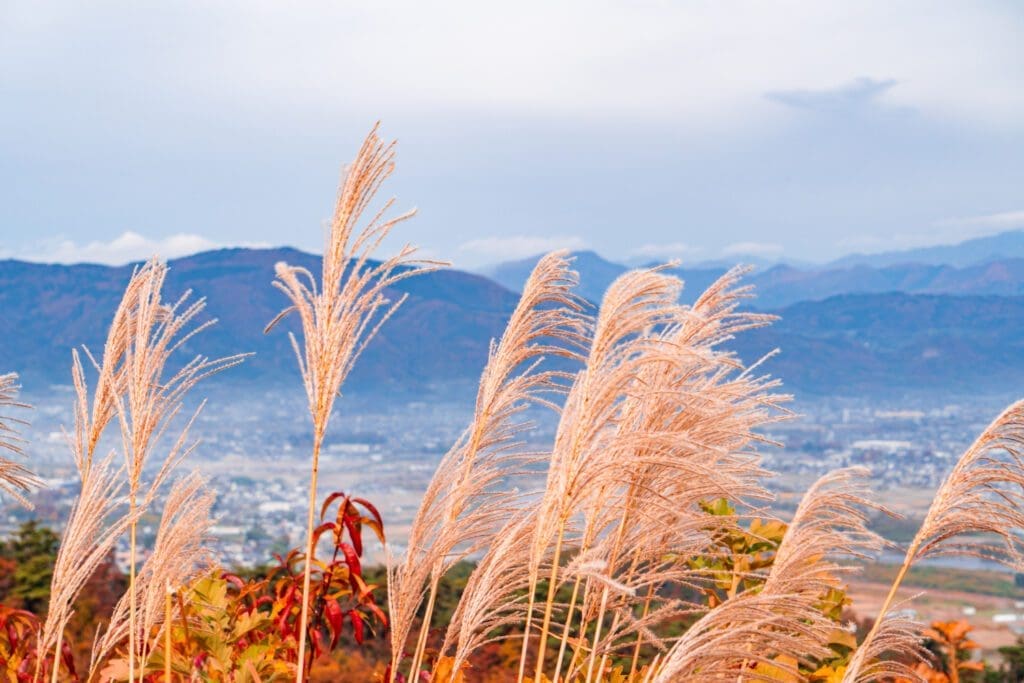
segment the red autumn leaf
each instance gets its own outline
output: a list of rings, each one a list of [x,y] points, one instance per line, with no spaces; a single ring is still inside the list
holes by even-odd
[[[61,658],[65,667],[71,675],[73,680],[77,680],[77,674],[75,668],[74,654],[68,642],[65,640],[62,645],[61,652]]]
[[[368,501],[362,498],[353,498],[352,500],[360,505],[370,512],[376,522],[377,526],[375,528],[378,532],[381,542],[384,542],[384,523],[381,515],[375,506]]]
[[[357,554],[361,557],[363,552],[363,548],[361,534],[361,530],[357,524],[358,518],[354,519],[349,515],[344,515],[342,519],[345,527],[348,531],[354,547]]]
[[[343,629],[344,618],[344,614],[338,601],[333,599],[330,599],[325,602],[325,613],[331,632],[331,649],[333,650],[336,646]]]
[[[314,657],[319,657],[323,654],[324,650],[321,632],[315,628],[310,630],[310,637],[312,641],[314,652]]]
[[[387,627],[388,621],[386,614],[373,602],[372,597],[368,602],[364,603],[364,606],[369,609],[383,626]]]
[[[318,526],[314,531],[312,541],[312,547],[315,549],[323,533],[329,530],[335,531],[336,526],[334,522],[326,522]]]
[[[344,492],[334,492],[329,495],[325,501],[322,506],[320,517],[322,521],[323,520],[330,505],[336,500],[347,496]]]
[[[350,610],[348,614],[353,626],[353,634],[357,643],[362,645],[364,640],[364,623],[362,614],[356,610]]]
[[[347,543],[341,543],[338,547],[342,552],[349,567],[351,573],[355,575],[361,576],[361,565],[359,556],[351,545]]]
[[[235,586],[241,591],[245,585],[242,579],[236,575],[228,572],[224,572],[221,576],[222,579]]]

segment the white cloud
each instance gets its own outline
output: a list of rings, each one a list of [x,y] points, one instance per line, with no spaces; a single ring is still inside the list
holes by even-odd
[[[510,235],[508,236],[493,236],[471,240],[459,246],[459,250],[485,259],[502,261],[528,257],[558,249],[565,249],[576,250],[585,248],[586,244],[580,236],[551,236],[547,237],[524,235]]]
[[[1003,212],[941,219],[933,222],[928,229],[894,232],[883,235],[871,234],[861,234],[848,236],[838,241],[837,246],[844,249],[851,249],[867,253],[891,251],[952,244],[1001,232],[1024,228],[1024,209]]]
[[[726,256],[740,256],[771,257],[779,256],[783,252],[783,248],[780,244],[746,241],[728,245],[722,250],[722,254]]]
[[[793,108],[827,112],[844,112],[866,107],[874,103],[898,83],[892,79],[879,80],[866,77],[862,77],[842,86],[815,90],[801,89],[782,91],[771,91],[766,94],[767,99]]]
[[[58,239],[34,245],[12,256],[26,260],[53,263],[95,263],[111,265],[122,265],[130,262],[144,260],[155,255],[165,259],[175,258],[225,246],[199,235],[186,233],[173,234],[163,238],[152,239],[132,231],[127,231],[109,241],[93,241],[83,244],[78,244],[72,240]],[[261,247],[267,245],[259,244],[247,244],[246,246]]]
[[[637,257],[658,259],[692,257],[701,254],[704,250],[703,248],[691,245],[681,242],[674,242],[670,243],[647,243],[630,250],[630,255]]]
[[[617,2],[610,0],[521,0],[512,12],[495,4],[460,0],[443,3],[322,0],[282,3],[265,0],[186,0],[149,13],[128,0],[115,0],[87,9],[73,0],[17,4],[0,17],[6,39],[0,45],[0,61],[13,65],[0,80],[36,87],[49,80],[73,84],[79,93],[108,92],[116,98],[151,97],[153,90],[189,111],[197,98],[231,105],[299,109],[318,115],[440,111],[620,115],[714,125],[738,118],[763,125],[767,105],[762,93],[835,88],[860,76],[895,79],[900,84],[884,95],[901,105],[982,122],[1001,121],[1018,126],[1024,110],[1024,78],[1019,55],[1020,15],[1012,3],[855,2],[824,3],[813,0],[786,0],[781,4],[742,0],[721,3]],[[132,16],[132,32],[110,32],[126,16]]]
[[[1010,230],[1018,228],[1024,228],[1024,210],[1012,211],[990,214],[966,217],[946,219],[937,222],[936,226],[945,227],[977,228],[991,230]]]

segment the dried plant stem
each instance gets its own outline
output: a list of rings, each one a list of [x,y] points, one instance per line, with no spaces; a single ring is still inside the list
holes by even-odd
[[[642,643],[642,634],[638,633],[633,652],[630,670],[630,681],[633,677],[637,669]],[[648,591],[642,610],[641,619],[646,618],[649,612],[654,593],[654,586],[650,585]]]
[[[579,588],[582,581],[581,577],[577,576],[573,588],[563,628],[558,654],[554,671],[553,683],[558,683],[565,654],[574,611],[579,594]],[[581,626],[583,620],[581,611]]]
[[[436,599],[438,581],[432,581],[425,611],[410,671],[410,676],[414,679],[418,672],[422,662],[422,657],[424,653],[428,638],[429,630]]]
[[[535,582],[531,581],[529,587],[528,599],[521,652],[517,677],[517,683],[523,683],[525,671],[526,659],[530,634],[530,630],[532,626],[532,620],[535,604],[535,594],[536,586]]]
[[[592,679],[596,659],[596,655],[600,641],[602,626],[607,606],[609,591],[608,587],[604,585],[597,618],[595,622],[595,629],[592,646],[589,654],[587,671],[585,681],[589,683]]]
[[[637,481],[633,480],[627,494],[627,502],[624,507],[616,532],[616,539],[612,549],[609,567],[613,567],[620,553],[626,529],[630,521],[631,501],[637,497]],[[600,642],[601,629],[606,611],[609,594],[609,588],[606,584],[602,589],[602,595],[595,627],[595,632],[589,658],[586,680],[589,682],[591,678],[597,650]],[[634,555],[628,574],[630,578],[636,570],[639,558],[639,547]],[[583,619],[580,634],[581,639],[585,638],[587,624]],[[612,633],[618,622],[619,616],[617,612],[613,620]],[[600,671],[604,668],[606,656],[602,656]]]
[[[891,585],[887,595],[878,613],[878,617],[873,623],[871,628],[862,642],[861,648],[867,646],[874,641],[880,626],[894,603],[896,595],[901,584],[913,563],[919,544],[916,538],[909,548],[904,560],[898,572]]]
[[[541,681],[548,635],[552,618],[553,606],[558,584],[558,574],[565,529],[565,520],[560,524],[555,544],[549,581],[544,613],[538,646],[537,657],[535,668],[534,681]]]
[[[129,532],[130,536],[129,563],[129,585],[128,589],[129,599],[129,644],[128,648],[129,664],[129,682],[134,681],[136,642],[136,629],[137,625],[136,616],[136,593],[135,589],[136,577],[136,553],[137,549],[136,522],[132,521]],[[134,491],[130,495],[130,518],[134,521],[136,512],[136,497]]]
[[[626,530],[631,520],[632,501],[638,497],[638,481],[635,477],[628,490],[622,514],[618,522],[615,541],[612,547],[609,563],[609,568],[614,566],[621,552]],[[605,584],[602,588],[602,595],[596,623],[594,639],[589,657],[587,678],[589,682],[600,640],[601,627],[606,612],[609,593],[609,587]],[[638,567],[640,559],[640,547],[634,551],[632,560],[626,575],[627,581],[632,578]],[[580,629],[581,642],[586,638],[587,621],[582,619]],[[614,633],[619,622],[620,612],[615,612],[610,630]],[[599,671],[604,669],[608,654],[603,654]],[[651,598],[649,592],[648,603]]]
[[[309,488],[309,501],[307,519],[307,541],[305,555],[301,614],[300,621],[299,645],[296,682],[301,683],[303,679],[303,669],[305,661],[308,620],[310,587],[314,553],[314,530],[317,501],[319,458],[322,439],[322,435],[318,435],[314,442],[312,457],[312,464]]]
[[[57,642],[55,647],[54,660],[54,664],[51,679],[52,683],[57,683],[60,666],[60,654],[63,644],[63,629],[58,633]]]
[[[169,584],[168,584],[165,597],[164,614],[164,683],[170,683],[172,667],[171,664],[171,654],[172,640],[171,631],[173,623],[172,618],[172,599],[173,593]]]

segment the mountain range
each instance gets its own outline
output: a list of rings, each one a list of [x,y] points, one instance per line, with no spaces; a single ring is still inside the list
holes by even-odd
[[[782,351],[763,367],[799,395],[898,395],[904,392],[1017,392],[1024,382],[1024,259],[1011,256],[973,265],[906,264],[877,267],[861,264],[806,270],[781,265],[751,275],[761,297],[750,303],[781,316],[775,326],[742,335],[729,344],[747,363],[778,347]],[[499,335],[517,300],[516,290],[533,262],[529,260],[503,265],[492,271],[492,277],[447,269],[400,282],[392,295],[409,297],[361,358],[347,386],[353,391],[386,394],[440,392],[476,379],[485,361],[490,340]],[[27,391],[68,383],[71,348],[82,343],[99,350],[107,324],[131,272],[131,266],[55,265],[0,260],[0,369],[20,371]],[[165,293],[172,298],[189,289],[207,298],[207,313],[220,322],[189,342],[186,352],[217,356],[250,351],[256,355],[217,380],[224,385],[293,386],[299,381],[287,333],[289,323],[264,335],[264,327],[288,302],[272,285],[274,263],[283,260],[318,271],[319,257],[291,249],[223,249],[172,260]],[[607,283],[627,268],[583,251],[574,262],[582,278],[581,294],[596,302]],[[691,298],[724,272],[721,268],[679,268]]]
[[[957,246],[937,247],[915,251],[876,255],[880,265],[860,262],[855,256],[818,267],[798,267],[782,264],[754,269],[747,281],[756,287],[757,298],[753,305],[760,309],[773,310],[803,301],[821,300],[840,294],[872,294],[892,292],[919,294],[986,295],[1013,296],[1024,295],[1024,231],[961,243],[965,250],[962,254]],[[626,265],[609,261],[592,251],[574,252],[574,266],[581,274],[581,294],[592,301],[600,301],[603,292],[614,279],[629,269]],[[520,289],[539,256],[491,266],[484,274],[514,292]],[[689,297],[693,297],[726,271],[726,267],[699,264],[668,269],[684,280]],[[971,263],[972,254],[979,254],[998,245],[1005,247],[1004,253]],[[952,263],[922,261],[902,261],[922,254],[931,255],[938,260],[942,254],[948,255]]]
[[[975,238],[953,244],[941,245],[869,254],[854,254],[845,256],[832,262],[830,267],[845,267],[859,265],[878,267],[910,263],[934,265],[949,265],[961,267],[975,265],[994,260],[1012,258],[1016,259],[1024,258],[1024,231],[1012,230],[992,235]]]
[[[500,334],[518,296],[484,277],[452,269],[402,281],[392,296],[408,295],[408,299],[388,322],[354,368],[351,385],[367,390],[392,390],[423,387],[440,380],[470,379],[478,375],[485,361],[489,339]],[[71,347],[82,344],[101,350],[106,327],[133,268],[90,265],[51,265],[0,260],[0,318],[3,322],[0,350],[3,366],[21,372],[26,390],[37,384],[68,383]],[[319,271],[319,257],[291,249],[230,249],[207,252],[171,261],[164,296],[173,299],[190,289],[207,299],[206,313],[219,322],[188,343],[185,353],[214,357],[254,351],[255,355],[223,378],[260,383],[298,382],[296,364],[287,333],[294,321],[289,321],[264,335],[264,328],[289,302],[272,284],[275,263],[281,260]]]

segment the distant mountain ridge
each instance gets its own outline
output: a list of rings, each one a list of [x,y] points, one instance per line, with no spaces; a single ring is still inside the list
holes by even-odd
[[[887,294],[845,294],[818,301],[801,302],[779,310],[780,319],[771,326],[738,336],[733,345],[745,360],[776,347],[782,351],[765,367],[792,389],[822,395],[899,396],[906,392],[929,391],[935,395],[1007,393],[1019,397],[1024,386],[1024,297]]]
[[[573,267],[580,275],[579,295],[594,303],[599,303],[607,287],[618,277],[634,267],[607,260],[594,251],[584,250],[572,253]],[[484,274],[509,290],[519,292],[537,261],[541,255],[498,264],[484,271]],[[695,296],[727,271],[724,267],[710,266],[712,267],[674,268],[668,271],[682,278],[685,284],[684,298]]]
[[[809,300],[821,300],[841,294],[873,294],[891,292],[918,294],[986,295],[1013,296],[1024,295],[1024,258],[1009,257],[961,267],[956,266],[913,263],[876,267],[865,265],[803,269],[787,265],[777,265],[764,270],[755,270],[746,281],[755,286],[756,298],[751,304],[760,309],[774,309]],[[592,251],[574,252],[574,266],[581,274],[581,294],[592,301],[599,301],[603,292],[614,279],[628,270],[627,266],[609,261]],[[694,297],[727,270],[723,268],[684,266],[668,270],[683,279],[686,284],[684,298]],[[520,289],[537,259],[532,257],[495,266],[487,275],[513,292]]]
[[[911,263],[965,267],[995,260],[1024,258],[1024,230],[1012,230],[993,235],[971,239],[955,244],[934,246],[869,254],[854,254],[843,257],[829,263],[826,267],[846,267],[860,265],[879,267]]]
[[[441,378],[453,380],[476,378],[483,366],[490,338],[500,334],[518,296],[485,278],[461,271],[446,270],[404,280],[392,295],[410,295],[356,365],[351,384],[367,389],[400,389],[406,384],[421,386]],[[105,330],[133,266],[51,265],[0,260],[0,357],[5,367],[22,372],[25,386],[38,383],[69,383],[70,348],[83,344],[101,350]],[[230,373],[229,378],[260,382],[297,381],[295,358],[286,334],[292,322],[263,335],[264,326],[288,303],[282,293],[271,286],[275,263],[282,260],[319,271],[320,257],[288,248],[282,249],[228,249],[206,252],[171,261],[165,296],[176,297],[188,289],[208,299],[206,313],[220,321],[188,344],[187,352],[216,356],[253,351],[256,355]]]
[[[819,300],[768,306],[782,317],[774,326],[742,335],[728,344],[748,363],[777,347],[782,350],[763,369],[783,379],[787,388],[803,395],[864,395],[910,391],[1017,392],[1024,383],[1024,299],[1012,289],[1024,262],[1008,261],[980,268],[922,268],[912,271],[882,269],[877,287],[889,286],[900,276],[903,286],[941,286],[967,292],[1001,283],[1010,296],[964,294],[844,293]],[[441,391],[476,380],[483,366],[491,339],[500,335],[518,295],[482,276],[448,269],[403,281],[393,294],[410,296],[356,365],[346,389],[392,397],[406,392]],[[70,348],[84,343],[99,351],[105,330],[132,267],[50,265],[0,260],[0,371],[18,370],[28,391],[69,383]],[[298,375],[286,332],[290,323],[264,336],[263,327],[287,304],[283,295],[271,286],[274,262],[284,260],[317,271],[320,257],[290,249],[226,249],[172,260],[166,290],[170,298],[190,288],[208,299],[208,313],[220,322],[189,343],[186,352],[218,356],[254,350],[256,356],[216,380],[225,386],[298,387]],[[801,291],[803,276],[778,267],[757,275],[770,296],[773,285],[780,301],[790,296],[782,285],[796,282],[794,291]],[[692,298],[722,271],[690,271],[681,269]],[[587,298],[599,299],[602,288],[585,258],[578,259]],[[833,272],[833,289],[868,278],[856,267],[842,277]],[[614,276],[612,267],[602,277]]]

